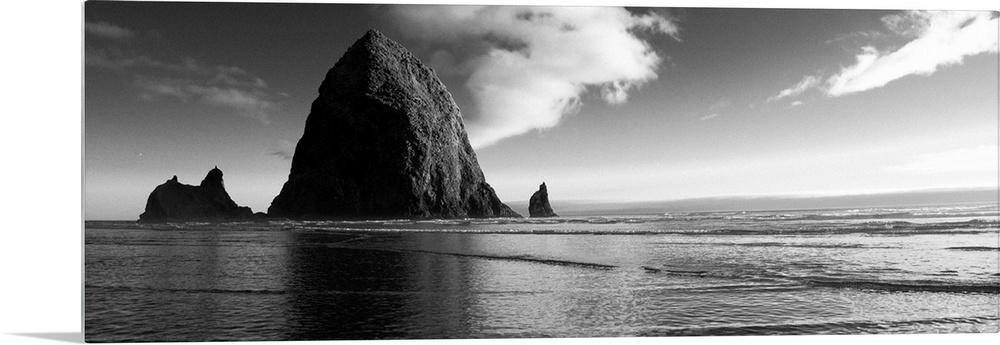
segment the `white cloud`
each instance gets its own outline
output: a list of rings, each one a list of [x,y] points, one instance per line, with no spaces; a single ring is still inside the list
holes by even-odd
[[[272,99],[271,95],[260,90],[248,89],[242,89],[230,86],[211,86],[195,80],[144,76],[140,75],[135,78],[134,85],[143,91],[139,93],[140,99],[147,101],[155,101],[162,98],[175,98],[184,103],[195,101],[204,104],[223,107],[235,110],[238,115],[256,119],[265,124],[270,123],[269,113],[273,112],[278,106]]]
[[[127,53],[114,49],[88,49],[85,54],[85,61],[87,65],[121,71],[131,68],[137,68],[189,75],[197,75],[201,78],[205,78],[207,83],[244,87],[266,88],[267,84],[260,78],[239,67],[223,65],[210,65],[190,57],[182,57],[173,61],[165,61],[134,53]]]
[[[87,65],[103,68],[134,75],[134,86],[139,89],[138,98],[144,101],[156,101],[166,99],[175,99],[185,103],[196,101],[203,104],[231,109],[238,115],[256,119],[265,124],[270,123],[270,114],[276,111],[279,107],[276,101],[282,93],[267,92],[267,82],[237,66],[215,65],[207,64],[190,57],[185,57],[172,61],[165,61],[134,53],[125,53],[119,50],[109,49],[91,49],[86,52],[85,61]]]
[[[605,84],[601,88],[601,96],[604,101],[609,104],[624,104],[628,99],[628,91],[633,85],[633,83],[626,81],[615,81]]]
[[[244,86],[260,88],[264,88],[268,86],[262,79],[253,75],[238,67],[232,66],[223,66],[206,66],[202,67],[206,72],[214,75],[213,79],[208,82],[211,84],[221,84],[233,86]]]
[[[678,29],[670,19],[659,14],[634,15],[622,8],[601,7],[434,6],[393,6],[390,12],[405,34],[435,47],[432,57],[438,69],[445,65],[444,74],[469,76],[465,85],[470,91],[474,101],[473,110],[464,117],[473,147],[488,146],[508,137],[534,130],[555,127],[564,115],[577,112],[583,104],[581,98],[588,88],[597,88],[603,101],[609,104],[621,104],[627,101],[631,90],[657,78],[656,70],[661,59],[646,42],[636,36],[638,31],[668,35],[677,39]]]
[[[156,100],[156,96],[164,96],[176,98],[182,102],[186,102],[191,98],[189,94],[185,89],[186,84],[191,83],[188,81],[165,78],[155,78],[141,75],[135,78],[134,85],[144,91],[140,95],[141,98],[148,101]]]
[[[272,148],[271,156],[272,155],[279,157],[285,160],[289,160],[293,159],[295,146],[292,142],[285,140],[278,140],[276,147]]]
[[[860,41],[876,41],[885,39],[887,36],[886,34],[878,31],[860,31],[846,34],[841,34],[824,42],[827,45],[840,42],[847,44],[856,43]],[[883,23],[885,20],[883,17]]]
[[[143,67],[150,67],[157,68],[161,67],[162,62],[156,61],[144,55],[131,54],[127,54],[117,49],[92,49],[88,47],[85,53],[84,62],[86,65],[120,71],[128,68]]]
[[[717,117],[721,114],[721,110],[730,107],[732,104],[732,100],[725,98],[723,98],[715,103],[710,105],[705,112],[701,114],[706,114],[699,118],[700,121],[704,121],[712,119]]]
[[[782,90],[777,94],[767,99],[764,103],[769,103],[777,101],[787,97],[796,96],[812,88],[817,87],[820,83],[820,78],[810,75],[803,78],[800,82],[793,86],[786,89]]]
[[[922,11],[908,11],[901,14],[888,15],[881,18],[881,20],[887,29],[896,34],[901,36],[912,37],[918,37],[923,34],[930,23],[931,16],[930,12]]]
[[[118,40],[128,40],[133,38],[136,36],[136,32],[130,29],[124,28],[107,22],[103,22],[92,23],[88,22],[84,24],[84,31],[89,34],[102,38]]]
[[[998,166],[998,147],[994,145],[985,145],[977,147],[964,148],[918,155],[911,158],[905,164],[889,169],[893,171],[918,174],[944,173],[967,172],[997,172]]]
[[[189,85],[188,89],[191,93],[199,95],[203,101],[209,104],[236,109],[240,115],[250,117],[258,120],[266,124],[270,123],[268,114],[276,107],[275,103],[265,99],[266,95],[261,92],[244,90],[228,87],[208,87],[197,85]]]
[[[790,107],[794,107],[803,105],[804,103],[801,101],[795,101],[790,104]]]
[[[891,31],[900,35],[917,37],[894,52],[880,52],[875,48],[870,46],[862,48],[862,53],[856,56],[856,64],[844,68],[838,73],[828,79],[826,93],[834,97],[864,91],[883,86],[890,82],[909,75],[929,75],[935,72],[938,67],[962,63],[965,57],[988,52],[998,52],[998,21],[993,12],[937,11],[912,11],[904,14],[887,16],[883,21]]]
[[[932,75],[939,67],[963,63],[964,57],[998,51],[998,19],[994,12],[982,11],[908,11],[903,13],[884,16],[881,20],[888,31],[887,34],[866,31],[840,36],[830,41],[857,40],[880,41],[889,36],[909,39],[908,43],[895,50],[880,51],[869,42],[857,49],[862,52],[857,55],[854,64],[840,69],[837,73],[825,76],[809,75],[793,86],[783,90],[768,98],[765,104],[789,97],[797,96],[810,89],[818,89],[831,98],[882,87],[895,80],[911,75]]]

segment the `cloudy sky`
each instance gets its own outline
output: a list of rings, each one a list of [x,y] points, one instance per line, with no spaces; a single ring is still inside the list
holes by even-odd
[[[505,202],[524,201],[545,180],[553,200],[643,201],[743,195],[824,195],[997,186],[998,94],[997,16],[995,12],[667,8],[418,6],[305,4],[86,3],[84,7],[85,217],[89,219],[136,219],[151,189],[176,174],[182,183],[196,184],[216,165],[225,172],[226,187],[237,203],[264,212],[287,178],[291,154],[323,77],[354,40],[373,27],[403,45],[436,71],[458,102],[487,180]]]

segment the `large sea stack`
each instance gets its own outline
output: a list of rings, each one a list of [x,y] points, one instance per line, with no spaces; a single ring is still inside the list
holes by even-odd
[[[223,221],[249,219],[252,215],[251,208],[238,206],[225,190],[222,171],[215,166],[206,176],[200,184],[196,186],[179,183],[176,176],[155,188],[148,198],[144,213],[139,216],[139,222],[188,221]]]
[[[549,202],[546,184],[544,182],[539,186],[539,190],[532,194],[529,200],[529,213],[530,217],[557,217],[550,205]]]
[[[268,211],[269,216],[297,219],[324,219],[521,217],[500,201],[485,179],[466,134],[460,112],[451,95],[433,72],[403,47],[375,30],[371,30],[354,43],[327,74],[319,89],[319,97],[313,102],[302,137],[297,143],[288,180],[274,199]]]

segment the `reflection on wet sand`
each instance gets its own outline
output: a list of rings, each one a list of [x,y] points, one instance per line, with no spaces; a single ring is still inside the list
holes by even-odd
[[[765,243],[769,245],[734,245],[733,236],[675,234],[637,235],[356,232],[316,230],[192,230],[124,229],[88,229],[86,235],[85,297],[86,337],[88,342],[162,341],[368,339],[624,336],[701,334],[766,334],[991,331],[997,330],[995,262],[995,252],[950,250],[995,238],[995,234],[919,235],[887,239],[843,234],[804,237],[763,235],[741,239],[739,243]],[[927,260],[938,258],[932,265],[911,262],[917,253]],[[905,284],[879,280],[871,276],[909,279]],[[933,276],[947,268],[950,276]]]

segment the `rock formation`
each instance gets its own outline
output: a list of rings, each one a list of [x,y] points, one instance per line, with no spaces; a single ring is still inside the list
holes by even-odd
[[[558,215],[554,213],[549,203],[547,188],[544,182],[539,186],[539,190],[532,194],[529,200],[529,213],[530,217],[557,217]]]
[[[222,171],[216,167],[211,170],[198,186],[188,185],[179,183],[176,176],[155,188],[148,198],[144,213],[139,216],[139,221],[144,222],[179,221],[188,221],[192,220],[207,221],[239,220],[250,218],[253,214],[250,208],[238,206],[231,198],[224,188]]]
[[[521,217],[500,201],[485,179],[466,134],[460,112],[451,95],[432,71],[400,45],[372,29],[351,46],[324,78],[306,121],[304,133],[296,146],[288,179],[268,210],[268,216],[304,219],[420,218]]]

